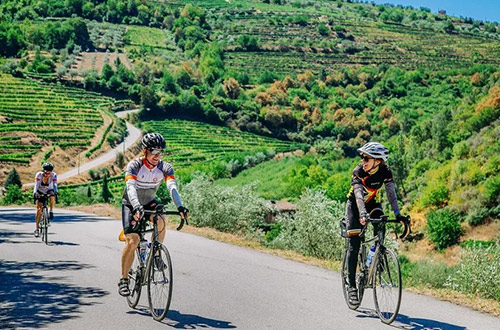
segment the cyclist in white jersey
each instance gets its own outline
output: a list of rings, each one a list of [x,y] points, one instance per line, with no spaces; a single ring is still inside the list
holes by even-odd
[[[188,219],[188,210],[183,205],[178,191],[173,169],[170,163],[165,162],[161,160],[161,155],[166,146],[165,140],[161,134],[155,133],[147,133],[142,140],[142,145],[144,157],[133,160],[128,164],[125,177],[126,183],[122,199],[122,223],[126,239],[126,244],[122,252],[121,267],[121,278],[118,284],[119,288],[119,294],[123,296],[130,296],[128,274],[133,262],[134,252],[139,244],[140,238],[138,234],[139,226],[139,222],[144,213],[144,209],[153,210],[157,204],[155,196],[160,184],[164,181],[168,189],[172,199],[178,209],[181,219]],[[165,234],[165,224],[163,216],[158,218],[158,241],[163,242]]]
[[[41,216],[43,205],[44,198],[49,198],[49,220],[53,220],[53,207],[56,201],[57,193],[57,174],[53,170],[54,167],[52,163],[47,162],[42,165],[42,171],[36,173],[35,180],[35,184],[33,193],[33,197],[34,201],[37,206],[36,221],[36,228],[34,233],[35,237],[39,237],[39,224]]]

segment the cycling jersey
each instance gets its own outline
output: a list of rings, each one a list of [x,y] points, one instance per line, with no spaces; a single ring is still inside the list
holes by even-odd
[[[367,217],[369,212],[376,208],[381,208],[381,197],[377,192],[385,183],[386,192],[388,199],[395,214],[399,214],[399,212],[392,173],[389,167],[385,164],[380,165],[369,173],[363,170],[362,163],[353,170],[351,184],[351,188],[347,196],[348,200],[346,207],[346,217],[348,225],[347,233],[349,237],[357,235],[361,232],[361,226],[359,222],[359,217]]]
[[[37,172],[35,176],[35,180],[34,193],[38,193],[47,194],[51,192],[57,193],[57,175],[55,172],[51,172],[50,176],[46,177],[43,176],[43,172]]]
[[[160,184],[165,181],[168,190],[172,199],[177,207],[182,205],[175,178],[173,169],[170,163],[159,161],[158,166],[152,166],[148,164],[145,158],[138,158],[128,163],[125,177],[126,183],[123,195],[123,204],[135,208],[146,205],[153,201]]]

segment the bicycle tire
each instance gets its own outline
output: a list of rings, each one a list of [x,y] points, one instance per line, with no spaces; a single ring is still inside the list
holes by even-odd
[[[398,314],[401,302],[402,288],[402,282],[399,262],[396,253],[390,249],[385,248],[383,252],[379,252],[376,258],[376,268],[373,274],[373,295],[376,311],[381,321],[386,324],[392,323],[396,318]],[[389,298],[390,295],[394,296]]]
[[[142,274],[138,250],[136,249],[134,253],[134,260],[128,274],[129,282],[129,287],[131,292],[129,296],[127,296],[127,302],[129,306],[134,309],[137,305],[139,301],[141,295],[142,287]]]
[[[351,304],[349,301],[349,295],[348,290],[349,286],[348,275],[348,270],[347,253],[344,254],[341,271],[341,275],[342,289],[345,301],[347,305],[350,309],[355,310],[360,306],[364,293],[365,287],[364,280],[359,272],[356,273],[356,285],[358,290],[358,294],[359,304]],[[362,270],[361,264],[357,267]],[[361,259],[360,255],[358,258]]]
[[[47,225],[48,217],[47,210],[45,207],[42,212],[42,241],[44,241],[47,246],[48,244],[48,223]]]
[[[151,253],[153,253],[149,264],[148,285],[148,300],[151,314],[156,321],[162,321],[166,316],[168,312],[172,296],[173,284],[172,262],[167,248],[161,244],[153,246]],[[155,259],[159,257],[163,263],[159,266]],[[159,295],[162,293],[164,297],[166,293],[166,298]]]

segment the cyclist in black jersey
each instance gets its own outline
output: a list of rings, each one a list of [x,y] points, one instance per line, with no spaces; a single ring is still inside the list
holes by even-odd
[[[180,217],[187,220],[188,216],[188,209],[183,206],[177,187],[173,169],[170,163],[165,162],[161,160],[161,156],[166,146],[165,140],[161,134],[155,133],[149,133],[144,135],[142,142],[144,157],[133,160],[128,164],[125,177],[126,183],[122,200],[122,223],[125,235],[126,245],[123,250],[121,263],[122,267],[121,278],[118,284],[119,288],[119,294],[123,296],[130,295],[128,274],[133,262],[134,253],[139,243],[140,238],[138,233],[139,229],[139,224],[144,214],[144,210],[154,210],[157,203],[155,196],[160,184],[165,182],[171,197],[178,209]],[[165,223],[162,215],[158,220],[158,240],[162,243],[165,235]]]
[[[381,144],[377,142],[370,142],[358,149],[362,158],[362,163],[355,167],[352,174],[351,188],[347,196],[346,210],[347,230],[347,234],[349,242],[348,257],[349,299],[352,304],[359,304],[357,293],[355,278],[356,268],[361,241],[359,235],[362,229],[366,224],[372,211],[377,209],[382,211],[381,200],[381,196],[377,194],[379,190],[384,184],[387,196],[397,220],[404,221],[406,218],[400,214],[398,206],[394,183],[392,173],[386,162],[390,152]]]

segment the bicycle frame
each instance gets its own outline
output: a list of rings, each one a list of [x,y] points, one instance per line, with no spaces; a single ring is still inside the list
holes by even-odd
[[[146,233],[151,232],[153,233],[153,237],[147,258],[145,262],[142,261],[140,257],[140,243],[137,247],[137,251],[136,255],[139,260],[141,272],[140,275],[140,285],[143,286],[147,284],[148,279],[147,275],[150,268],[154,253],[159,247],[162,243],[158,241],[158,217],[161,215],[178,215],[178,212],[174,211],[163,211],[163,205],[159,204],[155,211],[151,211],[145,210],[143,219],[141,221],[141,227],[139,233],[140,241],[143,240]],[[147,220],[145,216],[152,216],[153,227],[149,229],[146,229],[147,224],[151,219]],[[180,228],[182,228],[183,222],[181,222]],[[162,230],[166,230],[166,226],[165,228]]]

